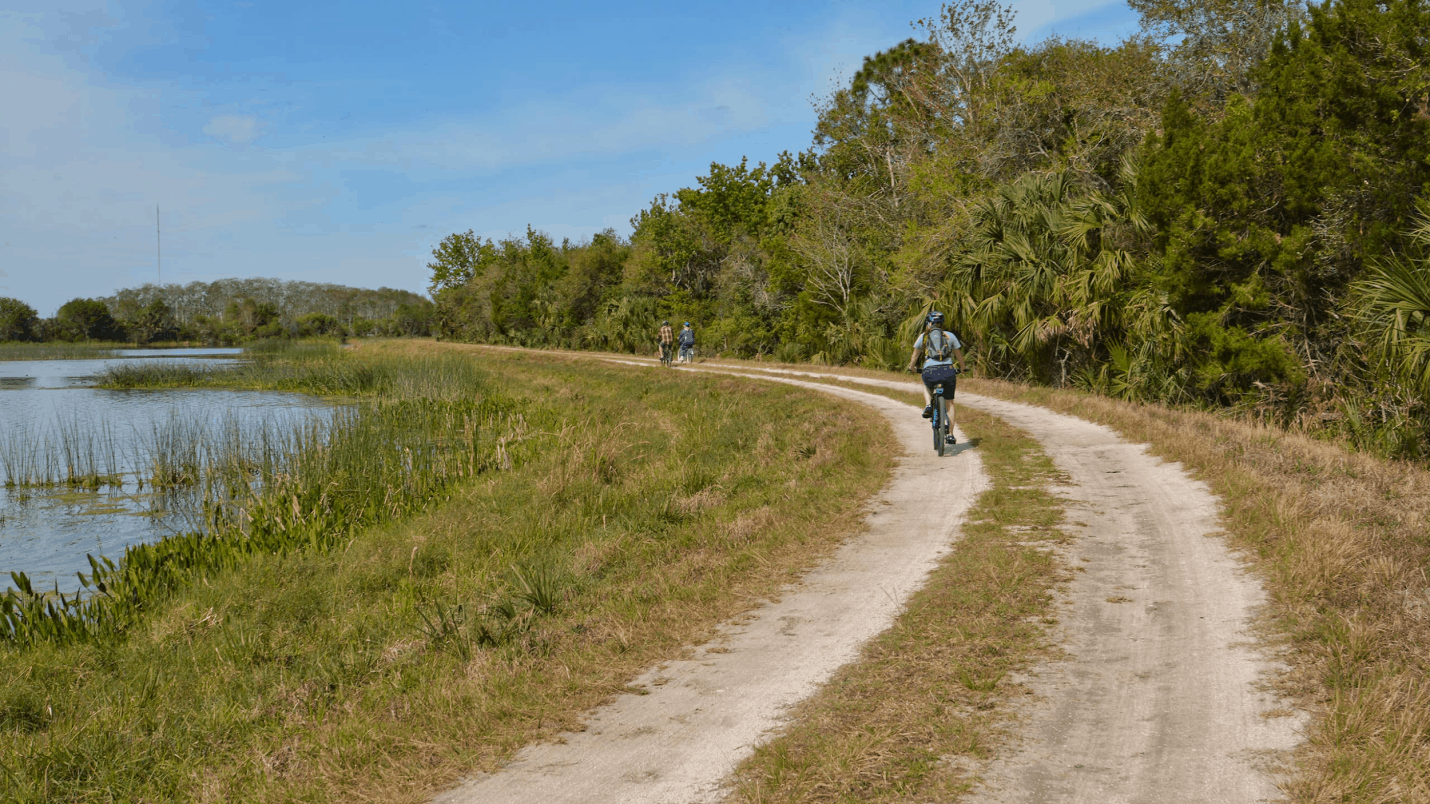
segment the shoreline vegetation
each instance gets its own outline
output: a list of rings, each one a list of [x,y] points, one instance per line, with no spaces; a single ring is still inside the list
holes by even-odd
[[[181,423],[154,431],[140,482],[161,489],[186,488],[195,501],[194,530],[128,548],[117,563],[107,557],[90,556],[91,574],[79,574],[80,590],[70,594],[35,589],[24,572],[12,572],[13,587],[0,596],[0,640],[28,646],[121,638],[175,591],[243,562],[248,556],[301,550],[326,551],[363,526],[390,520],[440,501],[451,485],[508,460],[523,442],[527,425],[522,412],[491,390],[489,380],[468,361],[429,359],[407,367],[395,361],[367,361],[355,372],[332,343],[278,344],[235,366],[120,365],[110,368],[97,382],[97,388],[174,387],[175,374],[189,386],[267,388],[332,395],[338,387],[356,403],[323,420],[308,418],[275,435],[261,428],[257,438],[228,422]],[[104,431],[84,431],[75,423],[60,430],[58,439],[21,443],[11,437],[2,453],[7,486],[67,484],[94,487],[115,482],[116,451]]]
[[[695,377],[418,341],[392,341],[341,352],[272,355],[204,377],[159,372],[145,380],[180,387],[212,382],[342,394],[391,413],[383,426],[409,422],[404,448],[429,440],[481,464],[403,511],[381,494],[362,498],[378,510],[370,520],[348,507],[327,463],[316,486],[298,470],[269,505],[256,502],[231,513],[246,539],[279,547],[225,552],[219,565],[196,570],[169,560],[181,582],[146,602],[119,631],[32,631],[32,641],[0,643],[0,797],[13,801],[220,800],[422,800],[475,770],[493,770],[523,744],[576,726],[581,715],[651,664],[674,655],[811,567],[862,526],[864,503],[891,471],[892,438],[877,413],[803,390],[729,377]],[[521,437],[500,444],[504,430],[480,431],[475,451],[457,426],[435,439],[409,416],[418,404],[457,405],[474,392],[499,400],[502,415],[525,422]],[[112,376],[114,384],[137,388],[138,374]],[[291,515],[295,488],[301,515]]]
[[[4,341],[0,343],[0,361],[78,360],[111,357],[116,350],[138,348],[135,344],[112,342],[89,342],[73,343],[60,341],[54,342],[38,342]],[[153,348],[164,348],[165,345],[157,345]],[[178,344],[167,344],[171,348]]]

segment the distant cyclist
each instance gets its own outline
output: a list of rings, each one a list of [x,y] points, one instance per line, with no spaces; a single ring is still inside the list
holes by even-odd
[[[684,322],[683,327],[678,337],[679,347],[679,358],[682,363],[689,363],[693,358],[693,351],[695,344],[695,337],[690,322]]]
[[[658,335],[658,341],[660,352],[660,357],[663,364],[668,365],[670,360],[674,337],[672,329],[668,320],[662,320]]]
[[[927,315],[925,330],[916,340],[907,370],[913,372],[921,354],[924,358],[921,373],[924,373],[924,395],[927,404],[922,414],[924,418],[932,418],[932,398],[929,375],[947,373],[938,371],[939,367],[949,367],[956,359],[959,373],[965,371],[961,343],[955,334],[943,329],[944,315],[938,311],[932,311]],[[956,376],[942,380],[949,403],[948,408],[950,439],[951,444],[955,412],[952,402],[956,385]]]

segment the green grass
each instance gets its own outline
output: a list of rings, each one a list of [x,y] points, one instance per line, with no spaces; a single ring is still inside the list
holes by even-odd
[[[876,413],[812,393],[732,378],[691,376],[410,343],[362,349],[369,362],[439,360],[439,353],[480,363],[517,407],[552,406],[560,415],[530,423],[530,457],[458,482],[450,499],[391,525],[355,529],[333,549],[256,553],[173,594],[123,639],[0,649],[0,798],[9,801],[419,801],[474,770],[493,770],[519,746],[577,724],[581,713],[626,685],[640,670],[709,635],[715,625],[786,584],[862,525],[862,505],[891,469],[892,441]]]
[[[1055,620],[1051,593],[1069,572],[1053,548],[1068,541],[1060,529],[1063,507],[1047,487],[1059,477],[1050,460],[1026,434],[994,418],[965,408],[960,413],[961,426],[971,435],[992,485],[976,502],[957,542],[891,628],[869,644],[860,660],[842,669],[822,690],[793,711],[791,728],[762,747],[738,769],[734,802],[834,802],[953,801],[969,789],[969,764],[990,757],[1010,728],[1010,699],[1025,691],[1008,677],[1051,652],[1048,628]],[[919,394],[889,391],[888,397],[921,403]]]

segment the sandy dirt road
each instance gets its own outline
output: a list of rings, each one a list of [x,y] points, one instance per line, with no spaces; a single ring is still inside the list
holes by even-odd
[[[779,726],[784,709],[809,695],[840,666],[856,658],[860,645],[888,627],[956,537],[965,512],[986,484],[976,451],[964,449],[941,460],[931,452],[927,423],[909,406],[878,395],[786,380],[871,405],[886,415],[908,453],[896,468],[890,483],[874,500],[866,534],[840,548],[827,564],[811,572],[779,599],[722,628],[721,635],[686,658],[654,667],[632,683],[646,694],[624,694],[590,714],[585,731],[563,735],[559,742],[528,746],[501,772],[474,779],[437,799],[445,804],[558,804],[665,804],[719,801],[723,782],[766,733]]]
[[[1252,644],[1251,622],[1265,595],[1221,541],[1216,497],[1180,467],[1149,455],[1143,445],[1125,443],[1111,429],[1041,408],[959,392],[957,402],[992,414],[1032,434],[1072,482],[1058,492],[1069,500],[1070,532],[1078,537],[1068,556],[1078,570],[1064,597],[1056,639],[1068,658],[1042,666],[1022,681],[1036,693],[1024,709],[1021,744],[981,770],[982,782],[971,802],[1039,802],[1254,802],[1278,798],[1274,768],[1300,741],[1305,719],[1259,687],[1279,666]],[[918,384],[826,375],[843,381],[909,390]]]
[[[1020,741],[979,771],[982,782],[971,799],[979,802],[1249,802],[1275,799],[1274,765],[1300,738],[1301,719],[1282,715],[1284,705],[1258,687],[1277,665],[1251,644],[1250,624],[1263,594],[1217,537],[1217,502],[1205,485],[1106,428],[1039,408],[961,393],[957,402],[994,414],[1033,434],[1071,482],[1059,492],[1067,498],[1075,537],[1067,558],[1078,568],[1063,600],[1055,638],[1067,655],[1019,679],[1036,693],[1021,706]],[[870,537],[845,547],[830,566],[810,574],[803,588],[758,612],[750,623],[729,626],[727,639],[698,649],[691,659],[653,669],[639,680],[652,694],[624,696],[593,714],[586,732],[566,736],[565,744],[530,746],[509,767],[441,797],[440,802],[699,802],[720,800],[721,782],[762,736],[778,726],[782,709],[812,692],[838,665],[855,657],[858,645],[887,625],[938,555],[956,538],[957,521],[983,484],[974,449],[941,461],[931,455],[926,424],[909,405],[858,395],[887,414],[910,452],[870,517]],[[928,472],[937,469],[938,497],[962,496],[962,508],[928,519]],[[789,380],[827,376],[816,372],[707,366],[711,370]],[[917,383],[827,375],[845,382],[916,391]]]

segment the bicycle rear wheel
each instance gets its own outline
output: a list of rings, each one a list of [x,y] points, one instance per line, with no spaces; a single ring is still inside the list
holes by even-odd
[[[935,396],[935,420],[934,435],[936,451],[941,458],[945,453],[946,447],[946,437],[948,432],[947,401],[941,393]]]

